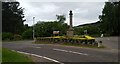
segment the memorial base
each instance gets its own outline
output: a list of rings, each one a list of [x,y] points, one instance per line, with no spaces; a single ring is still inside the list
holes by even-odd
[[[67,31],[67,36],[70,37],[68,36],[73,37],[74,35],[74,31]]]

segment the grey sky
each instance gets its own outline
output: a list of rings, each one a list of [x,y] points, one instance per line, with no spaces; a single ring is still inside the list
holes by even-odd
[[[26,9],[24,11],[26,22],[25,20],[25,24],[29,24],[30,27],[33,23],[32,22],[33,19],[31,18],[35,17],[35,24],[38,21],[47,21],[56,20],[56,14],[65,14],[65,15],[67,19],[65,22],[66,23],[70,24],[69,23],[69,10],[72,10],[73,12],[73,25],[75,26],[83,24],[88,23],[96,22],[98,20],[98,16],[102,13],[102,8],[103,8],[105,3],[103,2],[27,2],[17,0],[20,2],[20,6]]]

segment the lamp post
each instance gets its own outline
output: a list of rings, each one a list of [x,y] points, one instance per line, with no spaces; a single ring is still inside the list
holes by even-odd
[[[35,40],[35,34],[34,25],[35,17],[33,17],[33,40]]]

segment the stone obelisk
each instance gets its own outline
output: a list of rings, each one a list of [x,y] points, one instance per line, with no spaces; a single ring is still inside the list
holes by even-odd
[[[74,29],[72,27],[72,20],[73,14],[71,10],[70,11],[69,15],[70,21],[69,19],[70,23],[70,26],[67,32],[67,36],[71,36],[70,37],[74,36]]]

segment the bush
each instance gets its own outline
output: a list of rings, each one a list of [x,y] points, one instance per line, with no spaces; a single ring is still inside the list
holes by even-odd
[[[100,31],[98,27],[93,25],[94,26],[85,26],[77,28],[76,27],[74,31],[76,35],[84,35],[84,30],[87,30],[87,34],[92,35],[99,35],[100,33]]]
[[[14,35],[14,40],[21,40],[22,38],[22,36],[17,34]]]
[[[8,33],[4,32],[3,34],[2,32],[2,40],[12,40],[13,38],[13,34],[12,33]]]
[[[32,39],[32,29],[30,29],[26,30],[24,33],[23,31],[22,38],[25,39]]]

